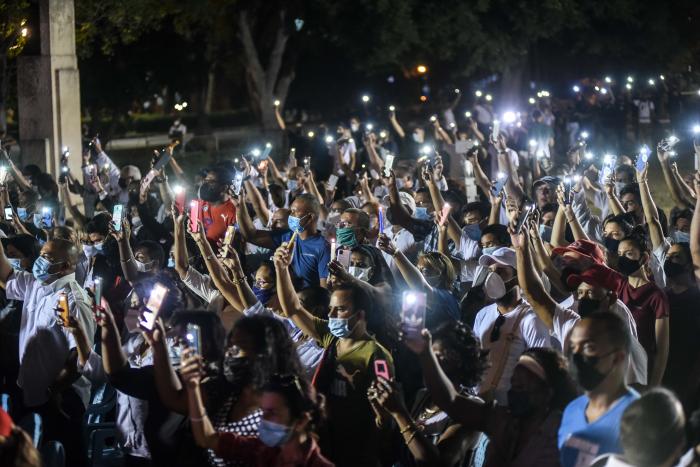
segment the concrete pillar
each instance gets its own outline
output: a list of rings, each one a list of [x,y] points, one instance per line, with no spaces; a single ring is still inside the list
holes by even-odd
[[[35,55],[24,54],[18,57],[18,96],[19,136],[22,153],[20,165],[35,164],[57,177],[61,149],[67,145],[71,151],[69,162],[72,173],[79,178],[81,161],[81,131],[79,75],[75,50],[75,17],[73,0],[38,0],[38,23],[29,25],[40,37],[40,53]]]

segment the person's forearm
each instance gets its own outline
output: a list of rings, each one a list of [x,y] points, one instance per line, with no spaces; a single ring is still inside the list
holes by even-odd
[[[683,197],[686,203],[685,207],[692,207],[695,201],[695,193],[693,189],[688,185],[680,175],[677,170],[677,166],[674,165],[672,169],[673,176],[675,180],[678,187],[679,187]]]
[[[669,166],[668,161],[660,161],[661,166],[663,175],[666,185],[668,188],[675,206],[681,209],[687,207],[679,186]]]
[[[164,206],[168,207],[173,204],[173,195],[168,182],[166,178],[162,183],[158,183],[158,187],[162,202]]]
[[[220,292],[231,306],[238,311],[243,311],[243,305],[239,298],[236,288],[233,282],[227,278],[223,267],[214,252],[208,240],[204,236],[200,236],[196,243],[204,260],[208,271],[214,285]],[[235,278],[236,281],[246,279],[242,276]]]
[[[417,429],[415,421],[411,418],[409,414],[402,411],[403,412],[391,414],[396,422],[398,430],[402,434],[403,440],[406,444],[415,460],[418,465],[430,465],[435,466],[440,465],[440,452],[437,446],[425,437],[421,430]]]
[[[376,149],[372,143],[365,144],[369,158],[370,165],[375,171],[380,172],[383,166],[383,162],[377,153]]]
[[[649,386],[659,386],[661,383],[666,369],[669,349],[669,337],[668,318],[663,318],[661,319],[657,319],[655,325],[655,334],[657,349],[656,355],[653,363],[652,372],[649,378]]]
[[[264,201],[260,192],[256,186],[249,180],[245,181],[246,193],[251,199],[255,213],[264,225],[268,226],[270,215],[267,205]]]
[[[13,178],[20,187],[21,191],[26,191],[31,189],[31,185],[14,163],[8,156],[6,159],[8,162],[9,167],[13,175]]]
[[[91,346],[83,329],[80,325],[76,328],[71,330],[76,343],[77,352],[78,360],[80,366],[85,366],[88,360],[88,358],[91,352]]]
[[[472,163],[475,180],[477,185],[487,196],[490,191],[491,187],[491,183],[488,177],[483,170],[480,164],[478,154],[471,159],[467,159]]]
[[[449,257],[448,243],[447,240],[448,236],[444,230],[443,229],[439,229],[438,239],[437,246],[438,252],[439,252]]]
[[[614,193],[610,194],[606,193],[610,210],[615,215],[619,215],[624,214],[625,211],[616,195]]]
[[[293,320],[297,327],[307,336],[318,341],[320,337],[317,332],[312,317],[304,309],[296,293],[288,268],[276,266],[276,273],[277,296],[282,310],[285,315]]]
[[[189,268],[189,264],[184,225],[174,218],[174,234],[173,257],[174,255],[175,268],[181,280],[183,280],[187,274]]]
[[[315,198],[316,197],[320,205],[323,206],[324,204],[324,199],[320,192],[319,191],[312,177],[309,177],[307,180],[306,185],[308,193],[312,194]]]
[[[127,365],[127,359],[121,347],[119,340],[119,332],[113,317],[107,317],[107,324],[101,328],[101,336],[102,358],[104,370],[107,375],[113,374]]]
[[[575,214],[571,205],[567,205],[565,209],[565,213],[566,221],[570,227],[575,241],[581,240],[583,239],[590,240],[579,222]]]
[[[696,280],[700,281],[700,198],[696,202],[691,222],[690,235],[690,245],[692,261],[694,268]]]
[[[657,208],[651,196],[647,180],[643,180],[638,183],[644,214],[648,227],[649,233],[653,248],[655,249],[661,245],[664,241],[663,231],[662,231]]]
[[[248,212],[247,207],[245,201],[239,203],[239,207],[237,211],[237,220],[239,227],[241,233],[246,240],[253,239],[257,231],[257,230]]]
[[[493,225],[501,223],[500,222],[500,216],[501,204],[499,203],[491,203],[491,207],[489,216],[488,223],[489,226]]]
[[[395,184],[389,187],[390,203],[390,208],[393,219],[393,224],[395,224],[405,228],[408,230],[411,226],[413,219],[410,213],[406,209],[404,205],[400,202],[398,189]]]
[[[270,157],[268,158],[269,162],[269,166],[270,172],[273,178],[277,181],[284,187],[285,184],[287,180],[287,178],[281,174],[273,159]]]
[[[73,203],[72,201],[66,184],[61,184],[61,193],[63,202],[65,206],[76,223],[78,227],[80,227],[83,231],[87,223],[87,219]]]
[[[394,116],[390,117],[390,122],[392,126],[400,138],[405,138],[405,133],[403,129],[394,114]]]
[[[184,178],[185,174],[183,170],[180,166],[178,162],[176,161],[175,157],[171,157],[169,162],[174,174],[182,184],[183,180],[184,182]]]
[[[188,387],[187,392],[188,398],[189,414],[193,435],[198,446],[210,449],[216,449],[218,442],[218,436],[207,415],[205,407],[202,400],[200,388],[198,384],[195,388]]]
[[[187,413],[187,401],[182,384],[171,364],[168,352],[167,344],[163,335],[161,338],[158,342],[154,342],[154,346],[152,348],[155,385],[161,402],[170,410],[180,413]]]
[[[5,252],[4,247],[0,241],[0,287],[5,288],[8,280],[13,271],[13,269],[6,256]]]
[[[138,280],[138,271],[130,244],[128,238],[124,238],[122,241],[117,241],[120,255],[120,261],[125,279],[132,283]]]
[[[453,144],[452,139],[448,133],[441,127],[438,127],[436,130],[439,137],[441,139],[446,143],[449,144]]]
[[[532,260],[528,246],[527,245],[516,250],[516,259],[517,265],[516,270],[519,284],[528,301],[542,322],[551,330],[553,326],[554,305],[553,301],[547,294]]]
[[[553,225],[550,243],[553,247],[562,247],[567,245],[565,238],[566,224],[565,209],[560,205],[556,214],[555,219]]]
[[[285,131],[286,129],[286,125],[283,118],[282,117],[279,110],[279,106],[278,105],[275,109],[275,117],[280,130]]]
[[[394,262],[409,288],[428,291],[432,289],[416,266],[413,265],[400,250],[396,250],[394,256]]]

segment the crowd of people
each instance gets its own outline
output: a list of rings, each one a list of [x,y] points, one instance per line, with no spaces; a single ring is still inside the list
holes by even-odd
[[[391,107],[385,131],[356,118],[302,135],[293,129],[289,151],[267,147],[185,173],[174,144],[154,154],[147,174],[134,165],[117,166],[96,137],[84,146],[82,174],[72,174],[64,154],[57,177],[31,165],[20,167],[6,153],[0,172],[0,284],[4,306],[0,311],[0,394],[0,465],[39,466],[48,442],[60,443],[68,466],[93,465],[107,448],[126,466],[225,465],[285,466],[653,466],[700,465],[694,413],[700,402],[699,288],[700,235],[700,173],[680,173],[672,156],[677,138],[664,137],[653,152],[646,146],[633,155],[593,157],[582,132],[572,135],[553,130],[555,115],[543,107],[514,119],[499,119],[480,101],[463,124],[440,114],[408,127]],[[116,393],[114,406],[103,414],[101,427],[113,426],[116,439],[111,445],[95,444],[86,413],[109,391]],[[649,163],[656,156],[664,182],[650,189]],[[41,442],[26,431],[26,418],[41,418]],[[662,211],[652,196],[667,189],[673,205]]]

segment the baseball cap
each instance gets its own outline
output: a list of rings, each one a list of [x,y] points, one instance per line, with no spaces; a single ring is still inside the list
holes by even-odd
[[[411,214],[415,213],[416,209],[416,204],[415,200],[411,194],[403,191],[399,191],[399,197],[401,204],[407,207]],[[382,200],[384,205],[389,206],[390,204],[390,195],[386,195]]]
[[[507,247],[500,247],[490,254],[484,254],[479,259],[479,266],[487,267],[493,264],[498,264],[511,267],[515,269],[516,267],[516,255],[515,250]]]
[[[4,409],[0,408],[0,435],[6,438],[9,437],[12,431],[12,427],[14,426],[12,419],[9,415]]]
[[[601,287],[610,290],[615,289],[616,285],[611,279],[611,274],[612,270],[606,266],[601,264],[594,264],[592,266],[577,274],[571,274],[567,279],[567,284],[569,287],[576,288],[583,282],[595,287]]]
[[[550,176],[545,176],[533,182],[533,189],[535,189],[538,185],[545,184],[555,185],[556,186],[560,184],[560,180],[558,177]]]
[[[571,252],[592,260],[598,264],[605,264],[605,257],[601,249],[596,242],[593,242],[589,240],[582,239],[574,242],[565,247],[554,248],[551,252],[555,255],[562,255],[567,252]]]

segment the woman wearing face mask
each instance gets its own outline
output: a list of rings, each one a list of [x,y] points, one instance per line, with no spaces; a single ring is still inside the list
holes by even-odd
[[[426,328],[432,329],[444,322],[458,320],[460,316],[459,304],[451,292],[456,276],[451,260],[447,256],[437,252],[421,253],[418,258],[417,264],[413,265],[400,250],[397,250],[387,236],[382,234],[379,239],[378,245],[381,250],[392,256],[402,276],[410,289],[422,291],[427,294]]]
[[[446,412],[449,417],[465,429],[483,432],[490,440],[486,450],[484,467],[514,466],[521,467],[559,466],[559,452],[557,448],[557,433],[563,409],[576,395],[575,384],[566,370],[567,365],[563,356],[554,350],[546,348],[531,348],[524,352],[518,359],[510,381],[507,407],[486,403],[479,399],[462,395],[440,368],[439,358],[432,348],[431,334],[425,329],[421,335],[405,333],[403,339],[406,346],[418,355],[427,388],[438,407]]]
[[[631,234],[633,230],[633,225],[629,220],[629,216],[625,214],[620,215],[611,215],[606,218],[603,223],[603,243],[607,256],[607,262],[610,267],[614,267],[617,260],[617,254],[619,243],[625,238]]]
[[[404,400],[395,382],[379,378],[372,385],[368,394],[370,401],[380,412],[393,418],[402,436],[401,443],[393,449],[399,452],[399,461],[396,465],[401,467],[419,465],[457,465],[474,446],[478,437],[478,432],[452,419],[439,407],[428,390],[423,387],[418,393],[411,411],[406,408]],[[446,323],[436,329],[431,347],[438,360],[440,368],[461,396],[481,404],[481,400],[475,397],[472,389],[480,380],[486,364],[486,359],[475,336],[469,327],[462,323],[455,325]]]
[[[262,414],[257,437],[216,431],[209,420],[202,399],[200,384],[202,376],[199,357],[190,353],[184,363],[182,376],[186,383],[189,403],[189,414],[195,439],[200,446],[211,449],[223,459],[253,466],[289,465],[314,467],[333,466],[321,453],[316,441],[314,428],[321,418],[321,412],[315,394],[305,381],[294,375],[275,375],[263,386],[260,398]]]
[[[229,336],[224,358],[219,367],[202,387],[205,407],[211,416],[210,422],[217,432],[233,433],[243,436],[257,436],[262,413],[260,409],[261,390],[267,380],[274,374],[290,374],[299,376],[303,374],[294,345],[281,321],[267,316],[253,316],[242,318],[236,322]],[[183,414],[188,413],[188,395],[182,387],[178,388],[173,383],[173,371],[169,361],[164,356],[164,345],[155,354],[154,362],[156,374],[156,382],[164,404],[172,410]],[[241,465],[232,459],[227,462],[209,450],[209,465],[215,466],[230,465]],[[182,372],[187,374],[195,368],[201,368],[200,361],[190,359],[189,363],[183,361]]]
[[[666,366],[669,348],[669,304],[667,296],[662,289],[650,280],[644,267],[650,259],[646,241],[641,230],[636,228],[634,233],[620,242],[618,248],[617,272],[602,266],[594,265],[609,275],[606,281],[609,285],[609,289],[614,290],[620,299],[630,310],[636,322],[639,341],[646,351],[648,356],[649,374],[648,382],[650,386],[660,385]]]

